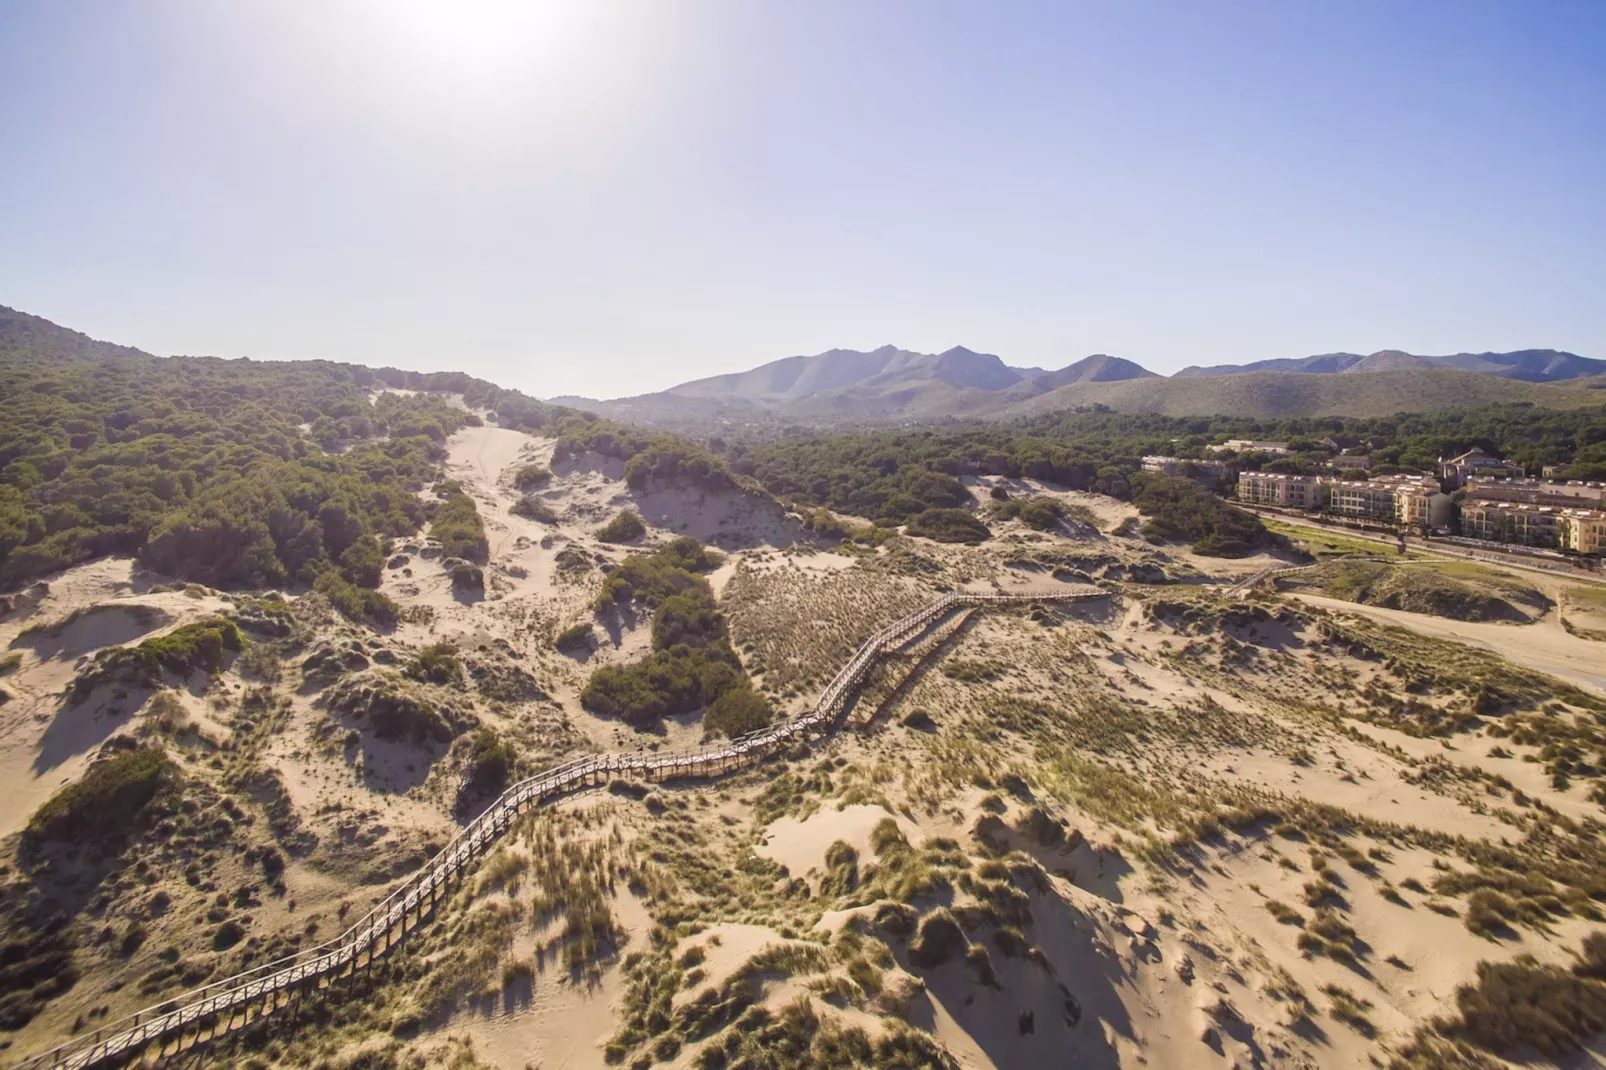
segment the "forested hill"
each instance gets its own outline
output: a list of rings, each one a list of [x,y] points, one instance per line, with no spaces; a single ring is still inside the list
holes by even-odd
[[[621,428],[590,414],[554,406],[461,373],[421,373],[319,361],[277,362],[186,357],[165,358],[91,339],[34,316],[0,308],[0,589],[7,589],[106,552],[131,554],[168,575],[227,588],[323,582],[370,586],[381,539],[415,533],[436,505],[419,494],[437,479],[449,434],[481,419],[445,395],[459,395],[468,408],[491,411],[499,424],[557,436],[560,454],[589,449],[626,461],[627,477],[637,486],[650,479],[729,483],[723,464],[679,439]]]

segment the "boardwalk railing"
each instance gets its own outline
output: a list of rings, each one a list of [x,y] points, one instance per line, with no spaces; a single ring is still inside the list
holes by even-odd
[[[1100,588],[1086,586],[1044,594],[951,593],[886,626],[869,637],[823,691],[815,707],[800,716],[714,746],[679,752],[626,752],[578,757],[512,785],[438,854],[345,931],[329,941],[165,1000],[17,1064],[29,1070],[76,1070],[119,1063],[154,1043],[174,1053],[275,1011],[310,988],[331,986],[400,945],[428,916],[453,879],[461,880],[473,862],[504,834],[519,815],[546,799],[623,775],[637,775],[652,780],[719,775],[752,765],[811,733],[823,733],[834,727],[852,695],[882,656],[899,648],[956,608],[1070,601],[1106,595]]]

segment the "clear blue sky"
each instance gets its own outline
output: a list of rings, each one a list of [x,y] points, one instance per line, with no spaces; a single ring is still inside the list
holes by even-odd
[[[458,368],[535,393],[616,396],[829,347],[982,348],[1015,363],[1057,367],[1094,351],[1124,355],[1155,369],[1332,351],[1560,348],[1606,358],[1606,4],[1599,0],[986,3],[737,0],[544,3],[540,0],[227,0],[12,0],[0,7],[0,302],[151,352],[348,360],[423,369]]]

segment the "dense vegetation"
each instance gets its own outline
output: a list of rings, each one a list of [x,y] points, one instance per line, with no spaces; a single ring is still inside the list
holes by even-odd
[[[595,713],[619,717],[638,727],[649,727],[666,718],[710,706],[704,729],[732,735],[769,723],[767,702],[751,689],[742,665],[729,646],[726,625],[703,573],[717,566],[721,556],[689,537],[680,537],[651,555],[631,555],[608,574],[598,606],[599,613],[635,603],[652,610],[652,652],[644,661],[622,666],[603,666],[594,672],[581,693],[581,705]]]
[[[707,452],[668,436],[627,431],[591,415],[553,406],[460,373],[421,373],[332,363],[163,358],[92,340],[25,313],[0,308],[0,586],[9,588],[105,553],[135,554],[156,571],[226,589],[313,583],[331,570],[356,589],[376,586],[375,551],[384,538],[413,535],[430,519],[431,505],[418,494],[437,477],[449,434],[480,419],[441,394],[458,394],[469,408],[490,410],[499,425],[559,436],[561,450],[595,449],[624,461],[633,485],[684,478],[705,486],[728,485],[731,478]],[[461,555],[473,561],[480,542],[462,504],[449,494],[435,509],[437,523],[466,539]],[[332,597],[358,616],[383,616],[386,607],[335,587]],[[540,482],[538,472],[525,469],[520,478]]]
[[[735,484],[723,463],[713,455],[678,438],[660,433],[621,426],[595,418],[587,423],[569,422],[564,426],[554,452],[554,463],[592,452],[624,462],[624,479],[632,489],[643,490],[669,485],[685,485],[712,491],[731,489]]]
[[[1197,553],[1228,557],[1242,556],[1284,544],[1284,539],[1268,531],[1256,515],[1226,504],[1222,499],[1188,479],[1139,472],[1132,475],[1133,502],[1146,517],[1142,531],[1148,537],[1192,542]]]
[[[824,507],[869,518],[879,525],[907,524],[909,533],[952,542],[977,542],[988,537],[986,525],[970,511],[977,504],[961,477],[982,475],[1034,479],[1131,500],[1149,517],[1147,533],[1156,538],[1186,539],[1206,553],[1241,554],[1275,542],[1255,517],[1233,508],[1189,481],[1142,474],[1142,455],[1174,449],[1171,438],[1190,423],[1161,417],[1082,414],[1022,425],[820,436],[730,449],[732,470],[752,475],[770,492],[801,507]],[[989,510],[997,517],[1016,516],[1042,531],[1056,527],[1066,511],[1049,499],[1035,498],[997,500]]]

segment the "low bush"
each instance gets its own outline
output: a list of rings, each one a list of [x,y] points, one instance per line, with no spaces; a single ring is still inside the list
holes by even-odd
[[[242,651],[245,641],[235,622],[224,618],[209,618],[181,626],[165,635],[149,638],[135,646],[110,648],[98,654],[90,668],[76,678],[69,690],[69,701],[80,701],[97,686],[108,683],[153,687],[162,684],[164,672],[183,677],[200,670],[215,675],[222,671],[224,653]]]
[[[992,514],[1001,519],[1017,518],[1035,530],[1046,531],[1055,529],[1067,514],[1066,508],[1058,499],[1042,496],[1035,496],[1028,498],[1008,498],[998,501],[992,508]]]
[[[144,747],[124,752],[91,765],[80,780],[58,791],[32,816],[23,836],[32,847],[48,842],[87,844],[114,847],[140,824],[148,806],[162,794],[173,789],[179,781],[178,769],[158,747]]]
[[[542,466],[534,464],[528,464],[521,467],[515,474],[513,480],[514,486],[521,491],[527,491],[544,487],[550,483],[554,474],[548,469]]]
[[[414,680],[444,686],[461,686],[464,680],[464,671],[455,645],[449,642],[438,642],[425,648],[409,661],[403,671],[405,675]]]
[[[1139,472],[1131,475],[1132,501],[1146,519],[1142,529],[1145,536],[1156,539],[1174,539],[1191,542],[1196,552],[1207,556],[1239,557],[1283,545],[1286,541],[1267,530],[1257,516],[1232,506],[1191,480]]]
[[[703,723],[705,731],[734,738],[767,726],[772,721],[772,712],[767,700],[749,686],[733,686],[715,699],[704,714]]]
[[[430,534],[440,542],[443,556],[460,558],[482,565],[488,561],[489,547],[483,524],[473,499],[464,492],[460,484],[449,480],[437,489],[441,499],[431,520]]]
[[[623,543],[638,540],[645,535],[646,529],[639,515],[631,509],[620,510],[610,521],[596,531],[596,537],[602,541],[612,543]]]
[[[589,648],[593,641],[593,629],[591,623],[583,621],[561,631],[556,638],[554,645],[560,652],[571,653]]]
[[[376,736],[382,739],[420,744],[449,742],[464,727],[423,694],[417,692],[394,677],[365,675],[344,680],[329,692],[328,699],[331,708],[368,724]]]
[[[463,746],[462,776],[458,794],[459,810],[470,808],[476,803],[495,798],[507,787],[515,762],[514,749],[492,729],[481,728],[468,735]]]
[[[454,566],[451,571],[451,581],[454,591],[469,593],[476,592],[484,592],[484,574],[482,569],[470,563],[464,562]]]
[[[549,525],[558,523],[559,518],[557,513],[549,506],[538,499],[526,496],[522,498],[510,508],[510,512],[515,515]]]
[[[711,647],[683,647],[654,651],[646,660],[623,666],[604,666],[595,670],[579,696],[583,707],[601,715],[618,717],[638,727],[653,725],[665,717],[686,714],[705,706],[745,680],[738,661],[727,651]]]
[[[331,569],[321,574],[313,585],[313,589],[327,598],[333,608],[343,616],[355,623],[370,623],[387,627],[395,624],[401,609],[392,599],[378,591],[359,586],[349,581],[338,571]]]
[[[954,508],[935,508],[922,511],[909,521],[906,530],[908,534],[932,539],[939,542],[977,544],[987,539],[991,533],[985,523],[966,510]]]

